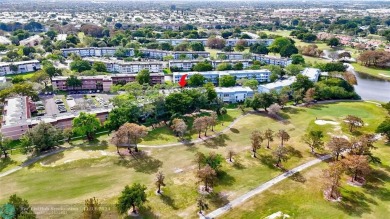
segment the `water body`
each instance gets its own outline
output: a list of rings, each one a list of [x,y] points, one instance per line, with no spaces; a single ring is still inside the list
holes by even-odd
[[[382,80],[384,79],[379,79],[363,73],[355,72],[354,72],[356,76],[357,81],[357,85],[353,86],[355,87],[355,91],[360,95],[363,100],[373,100],[385,102],[389,102],[390,100],[390,81]]]

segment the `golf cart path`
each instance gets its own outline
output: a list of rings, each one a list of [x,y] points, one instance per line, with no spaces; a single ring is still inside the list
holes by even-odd
[[[238,197],[222,207],[215,210],[204,216],[199,217],[202,219],[210,219],[218,217],[225,213],[231,209],[245,202],[249,199],[256,195],[261,193],[276,184],[291,176],[296,173],[301,171],[314,165],[319,163],[332,157],[331,155],[325,155],[305,163],[286,172],[260,185],[256,188]]]

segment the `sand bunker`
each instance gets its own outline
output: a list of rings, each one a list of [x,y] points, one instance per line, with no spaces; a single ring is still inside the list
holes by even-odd
[[[282,213],[284,212],[279,211],[277,212],[272,214],[264,218],[267,219],[280,219],[278,218],[282,219],[286,218],[290,218],[291,217],[287,214]]]
[[[341,123],[337,122],[328,120],[315,120],[315,124],[320,125],[324,125],[329,124],[334,125],[338,125]]]

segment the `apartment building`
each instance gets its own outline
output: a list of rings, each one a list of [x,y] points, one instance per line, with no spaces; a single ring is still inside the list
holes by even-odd
[[[243,53],[235,52],[217,52],[217,57],[220,58],[223,56],[226,56],[226,60],[240,60],[244,59],[244,55]]]
[[[213,68],[216,69],[219,64],[226,63],[231,64],[232,66],[236,64],[241,63],[243,64],[243,69],[247,68],[251,66],[252,66],[253,62],[251,59],[235,59],[231,60],[213,60],[212,63]]]
[[[175,46],[182,43],[188,43],[199,42],[203,44],[205,47],[207,43],[208,38],[207,40],[207,38],[201,39],[187,39],[183,38],[185,39],[157,39],[155,40],[159,43],[169,43],[174,46]]]
[[[143,57],[152,59],[156,59],[161,60],[166,56],[171,55],[171,53],[172,52],[163,50],[147,49],[141,49],[139,50]]]
[[[106,92],[110,91],[112,85],[121,84],[125,84],[129,82],[132,82],[136,80],[136,74],[114,74],[112,75],[108,75],[86,76],[81,76],[77,77],[81,82],[82,85],[77,87],[72,87],[67,85],[67,81],[68,77],[66,76],[61,76],[53,77],[52,82],[53,90],[69,91],[70,90],[98,90]],[[152,85],[164,83],[164,73],[150,73],[150,82]]]
[[[321,73],[321,70],[316,68],[306,68],[300,73],[305,76],[306,76],[313,82],[318,82],[319,77]]]
[[[226,46],[230,46],[234,47],[237,43],[237,42],[241,40],[245,40],[248,46],[250,46],[257,43],[266,45],[267,46],[271,45],[273,43],[274,39],[241,39],[236,38],[232,39],[226,39]]]
[[[187,74],[187,80],[195,74],[200,74],[204,76],[207,82],[211,82],[216,85],[218,85],[219,81],[219,77],[220,78],[225,75],[229,75],[233,76],[237,79],[235,80],[244,79],[255,79],[259,81],[260,82],[269,82],[271,73],[269,70],[265,69],[260,69],[262,70],[244,70],[222,71],[218,71],[196,72],[174,72],[173,75],[173,81],[174,83],[178,83],[180,79],[183,75]]]
[[[210,54],[209,52],[199,51],[172,51],[171,54],[176,60],[179,59],[185,58],[186,59],[191,59],[206,58],[210,58]]]
[[[112,73],[127,74],[135,74],[144,69],[150,70],[148,71],[152,73],[157,73],[162,72],[165,67],[165,63],[163,62],[140,62],[136,61],[132,62],[127,62],[120,60],[103,59],[95,58],[83,58],[91,63],[91,65],[95,62],[102,62],[106,65],[107,71]]]
[[[23,96],[21,97],[15,97],[6,99],[4,105],[2,117],[0,130],[3,136],[14,140],[18,139],[31,128],[41,122],[50,123],[57,127],[61,129],[68,128],[72,127],[72,120],[79,115],[80,112],[65,113],[63,114],[50,116],[34,117],[31,116],[31,111],[33,110],[34,104],[28,97]],[[102,108],[100,109],[94,109],[87,112],[90,113],[96,114],[102,124],[107,118],[111,108]]]
[[[41,67],[39,60],[28,60],[30,61],[11,62],[0,62],[0,75],[19,74],[21,73],[34,72],[42,68]]]
[[[84,48],[73,48],[61,49],[61,51],[64,57],[68,57],[72,53],[80,56],[81,57],[113,57],[118,47],[86,47]],[[134,49],[132,48],[126,48],[126,56],[130,57],[135,55],[134,54]]]
[[[193,59],[203,58],[207,58],[211,57],[209,52],[199,51],[167,51],[163,50],[147,49],[141,49],[140,51],[145,58],[156,59],[162,60],[164,57],[169,56],[174,56],[172,57],[176,60],[181,59]]]
[[[286,66],[291,64],[292,62],[293,61],[289,58],[275,57],[276,56],[262,55],[254,54],[253,57],[253,59],[267,64],[278,65],[282,67],[286,67]]]
[[[205,60],[170,60],[168,63],[170,69],[176,69],[179,71],[191,71],[193,66],[200,62],[202,62]],[[219,64],[226,63],[233,65],[237,64],[238,63],[242,63],[244,69],[250,67],[253,63],[253,61],[249,59],[244,59],[242,60],[209,60],[209,61],[212,65],[213,69],[216,69]]]
[[[223,102],[234,103],[240,102],[244,102],[246,98],[248,98],[253,97],[254,93],[254,91],[248,87],[245,87],[237,86],[235,87],[216,87],[215,90],[217,94],[217,97],[223,101]]]

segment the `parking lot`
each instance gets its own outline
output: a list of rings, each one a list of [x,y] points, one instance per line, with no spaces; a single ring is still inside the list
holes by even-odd
[[[55,95],[45,96],[41,97],[42,103],[43,101],[45,115],[50,116],[57,115],[61,113],[74,112],[80,110],[86,110],[86,111],[95,109],[100,108],[107,108],[112,107],[109,101],[115,95],[99,94],[72,94],[70,95]]]

